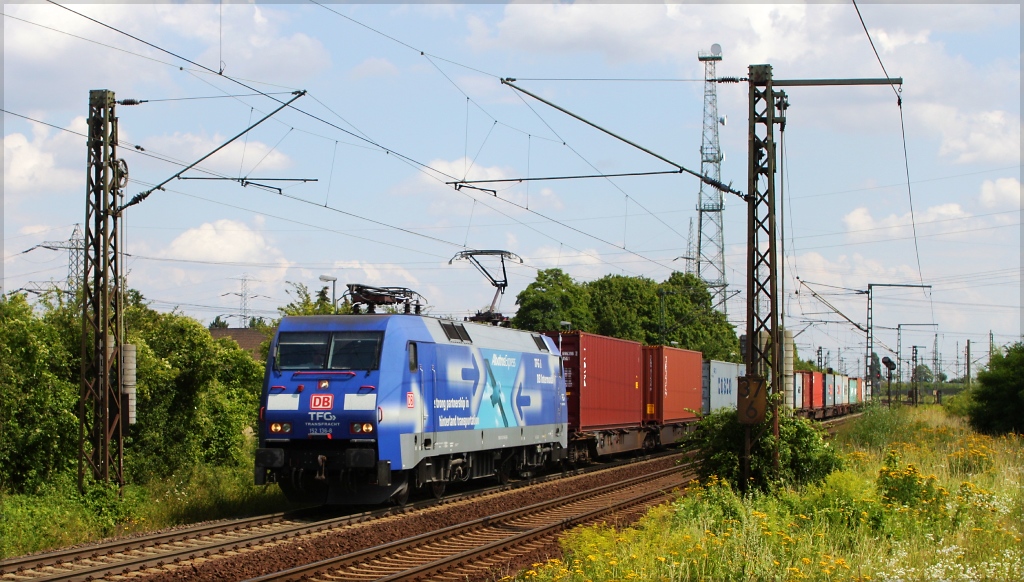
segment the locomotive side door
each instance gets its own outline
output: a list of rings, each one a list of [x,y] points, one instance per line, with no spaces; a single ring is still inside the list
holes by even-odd
[[[409,349],[415,351],[416,362],[417,373],[421,392],[421,403],[417,408],[420,416],[415,425],[420,428],[423,450],[433,450],[436,442],[437,419],[434,410],[434,400],[437,389],[438,376],[436,348],[434,343],[411,342]]]

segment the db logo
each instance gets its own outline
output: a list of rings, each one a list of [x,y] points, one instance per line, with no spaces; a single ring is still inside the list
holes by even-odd
[[[415,398],[413,392],[406,392],[406,406],[411,409],[415,407]]]
[[[333,408],[334,394],[312,394],[310,398],[310,410],[330,410]]]

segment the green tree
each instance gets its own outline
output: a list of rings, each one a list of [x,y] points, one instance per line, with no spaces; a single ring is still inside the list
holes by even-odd
[[[5,490],[31,492],[58,473],[75,470],[78,446],[78,420],[75,412],[78,395],[77,375],[72,382],[72,371],[77,368],[77,347],[71,352],[65,330],[54,324],[61,318],[50,321],[36,315],[24,294],[0,295],[0,402],[0,488]],[[68,310],[62,295],[47,295],[43,306],[53,310]]]
[[[520,307],[512,320],[512,325],[517,328],[535,331],[561,330],[560,321],[571,321],[572,328],[591,332],[595,324],[590,307],[587,286],[579,284],[560,269],[539,270],[536,279],[517,295],[516,304]]]
[[[770,409],[764,422],[752,427],[750,469],[751,487],[766,491],[779,484],[800,485],[821,481],[835,470],[842,468],[842,459],[836,450],[825,441],[823,429],[809,420],[787,415],[780,415],[780,438],[776,440],[771,430],[771,414]],[[699,419],[694,428],[683,440],[684,446],[695,451],[700,464],[699,474],[703,480],[714,474],[727,481],[735,488],[743,489],[740,454],[743,449],[745,427],[739,423],[736,410],[721,409]],[[779,473],[774,470],[773,452],[779,447]]]
[[[933,381],[933,374],[931,369],[927,365],[923,364],[919,364],[915,369],[913,377],[916,377],[917,381],[921,383],[928,383]]]
[[[658,299],[663,302],[665,317],[665,343],[676,342],[682,348],[700,351],[708,358],[723,361],[740,362],[738,337],[724,314],[713,309],[712,296],[704,282],[694,275],[673,272],[667,280],[658,285]],[[660,314],[657,323],[657,333],[649,329],[647,344],[662,343]]]
[[[595,327],[593,331],[598,334],[645,343],[658,343],[659,329],[658,309],[659,305],[658,285],[652,280],[644,277],[631,277],[620,275],[608,275],[586,284],[590,297],[590,309],[594,316]]]
[[[196,320],[178,313],[160,314],[143,305],[136,305],[129,311],[138,325],[129,328],[129,341],[137,345],[138,386],[137,391],[137,424],[132,427],[126,449],[126,461],[132,478],[137,481],[161,478],[200,463],[223,465],[242,462],[246,429],[255,427],[263,368],[230,339],[213,340],[208,331]]]
[[[307,286],[303,283],[287,282],[293,288],[285,291],[295,298],[283,307],[279,307],[278,310],[282,316],[303,315],[328,315],[336,313],[331,303],[329,287],[324,287],[319,290],[314,298]]]
[[[221,315],[217,315],[215,319],[208,325],[209,329],[224,329],[229,327],[229,323],[221,318]]]
[[[977,373],[977,383],[972,391],[972,400],[969,410],[971,425],[978,431],[988,433],[1024,433],[1024,343],[1018,342],[1009,347],[1005,354],[998,350],[992,354],[988,369]]]

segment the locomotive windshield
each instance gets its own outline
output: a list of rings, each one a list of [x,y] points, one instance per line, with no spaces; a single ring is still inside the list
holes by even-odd
[[[333,370],[373,370],[378,368],[382,332],[335,332],[333,336],[329,362],[327,368]]]
[[[288,370],[373,370],[378,369],[382,332],[281,332],[278,341],[278,368]]]
[[[278,348],[278,364],[281,369],[299,370],[316,369],[323,369],[326,361],[327,349],[330,333],[323,333],[319,332],[313,333],[284,332],[279,335]]]

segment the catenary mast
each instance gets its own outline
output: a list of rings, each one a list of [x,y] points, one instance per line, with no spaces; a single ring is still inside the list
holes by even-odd
[[[711,294],[713,308],[726,314],[726,290],[727,286],[724,259],[723,224],[723,192],[706,184],[702,180],[700,187],[699,202],[697,207],[699,219],[696,263],[698,276],[706,283]],[[725,124],[725,118],[718,117],[717,96],[716,63],[722,60],[721,46],[716,43],[711,46],[710,51],[699,51],[698,59],[705,67],[704,109],[701,154],[701,174],[720,181],[722,155],[719,143],[719,123]]]

